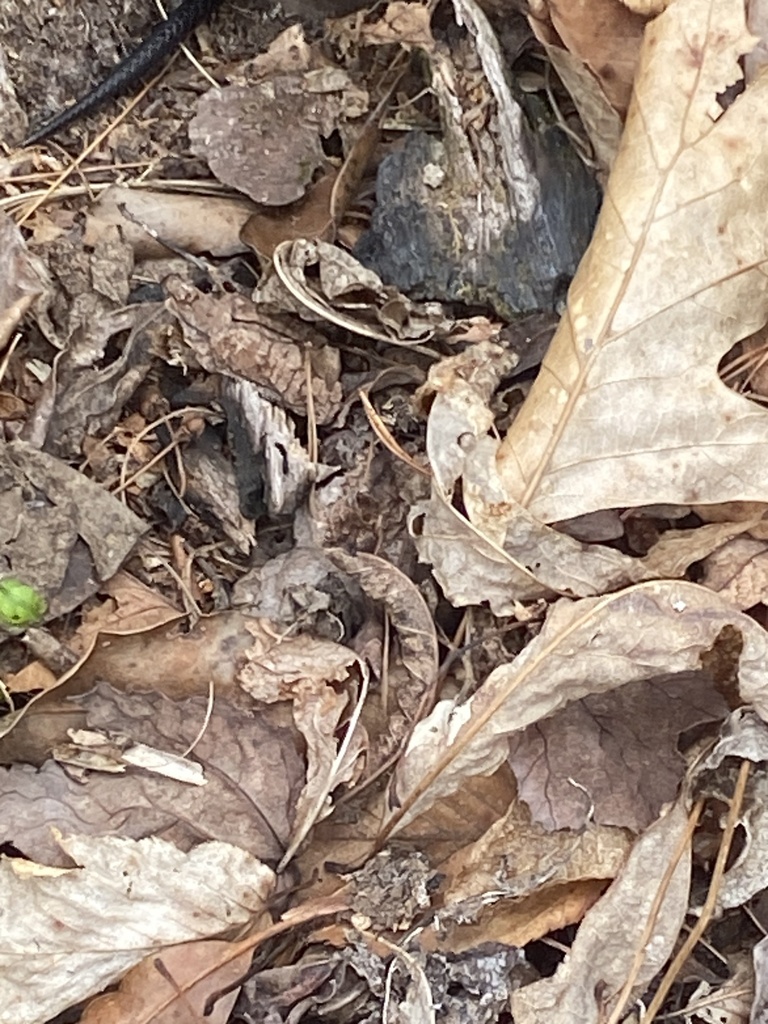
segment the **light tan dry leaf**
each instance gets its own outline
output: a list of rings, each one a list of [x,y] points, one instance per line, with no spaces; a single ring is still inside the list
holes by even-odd
[[[768,937],[761,940],[755,947],[753,952],[755,993],[751,1011],[750,1021],[758,1022],[768,1011]]]
[[[567,957],[554,975],[512,993],[511,1006],[516,1024],[594,1024],[605,1019],[631,970],[636,953],[642,949],[642,962],[636,978],[638,990],[643,991],[671,953],[688,907],[690,875],[690,848],[686,849],[672,873],[669,886],[660,903],[652,931],[652,940],[643,945],[644,933],[658,890],[687,826],[687,813],[680,800],[666,816],[649,828],[637,842],[627,863],[605,895],[585,916]]]
[[[508,497],[498,473],[496,462],[497,444],[489,435],[493,419],[488,399],[504,373],[514,366],[517,357],[491,342],[481,342],[455,357],[446,358],[430,370],[428,383],[418,392],[421,402],[431,401],[427,433],[427,451],[435,483],[431,500],[412,506],[409,523],[421,559],[431,563],[435,575],[449,599],[456,605],[488,602],[496,615],[515,614],[515,602],[559,594],[590,596],[655,576],[643,563],[606,546],[588,546],[543,524]],[[445,500],[452,495],[460,477],[466,517]]]
[[[155,259],[169,256],[166,242],[193,254],[206,253],[224,257],[248,251],[239,234],[254,209],[253,203],[242,197],[185,194],[112,186],[101,194],[96,202],[87,209],[83,245],[94,245],[118,225],[124,239],[130,244],[137,259]],[[147,226],[157,234],[157,239],[147,231]]]
[[[692,1021],[700,1020],[704,1024],[753,1024],[765,1016],[765,1009],[754,1005],[755,995],[755,971],[752,961],[753,952],[757,963],[760,948],[765,940],[761,940],[752,951],[744,950],[728,956],[730,976],[723,984],[700,981],[681,1011]]]
[[[754,703],[761,714],[768,717],[768,694],[763,666],[768,656],[768,632],[707,589],[690,583],[665,581],[641,584],[612,595],[573,602],[563,600],[554,605],[540,634],[508,665],[496,668],[468,702],[458,707],[453,701],[440,701],[430,716],[417,726],[393,779],[389,818],[384,822],[383,834],[391,833],[458,789],[467,776],[493,772],[509,755],[509,737],[589,694],[605,693],[634,680],[651,680],[670,675],[701,670],[700,657],[710,650],[723,627],[730,624],[741,635],[743,646],[739,669],[740,699]]]
[[[395,43],[405,46],[413,46],[430,51],[435,46],[430,26],[432,9],[419,2],[405,2],[405,0],[395,0],[387,4],[383,17],[370,24],[363,23],[360,27],[360,39],[367,45],[385,45]]]
[[[40,1024],[119,979],[131,967],[167,946],[211,936],[225,935],[264,911],[275,884],[274,873],[249,854],[225,843],[205,843],[187,854],[154,837],[136,842],[129,839],[68,837],[58,841],[78,867],[71,869],[52,869],[17,859],[2,859],[0,869],[0,1024]]]
[[[495,943],[520,948],[557,930],[579,923],[607,888],[605,880],[597,878],[560,884],[538,890],[521,900],[494,904],[482,913],[475,924],[466,923],[458,928],[452,928],[449,921],[444,939],[430,933],[422,934],[421,941],[426,946],[457,953],[468,950],[474,951],[484,943]]]
[[[647,27],[630,113],[593,240],[571,287],[568,308],[533,387],[497,455],[505,491],[545,523],[603,508],[637,506],[654,502],[703,503],[736,499],[764,500],[768,491],[768,414],[724,386],[717,376],[718,359],[738,340],[754,332],[768,318],[766,206],[768,202],[768,77],[758,79],[723,113],[715,97],[741,77],[738,60],[754,43],[745,26],[742,0],[679,0]]]
[[[729,522],[708,524],[687,530],[669,530],[663,533],[659,539],[651,548],[642,561],[652,574],[657,577],[682,577],[690,566],[695,562],[701,561],[721,549],[727,549],[734,538],[746,532],[759,522],[759,516],[753,519],[735,523]]]

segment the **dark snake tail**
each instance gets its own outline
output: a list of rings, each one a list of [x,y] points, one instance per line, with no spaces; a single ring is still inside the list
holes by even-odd
[[[108,102],[132,87],[141,79],[156,71],[183,41],[185,37],[217,7],[222,0],[184,0],[169,14],[168,19],[156,25],[148,37],[114,69],[108,77],[81,99],[32,130],[22,144],[29,145],[39,142],[67,128],[78,120],[95,112]]]

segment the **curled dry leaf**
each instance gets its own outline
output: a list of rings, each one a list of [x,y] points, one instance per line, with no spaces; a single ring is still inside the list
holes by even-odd
[[[604,694],[630,682],[700,671],[702,655],[711,650],[723,627],[730,625],[741,635],[743,646],[739,668],[739,690],[742,701],[755,704],[760,713],[768,716],[768,697],[763,666],[768,655],[768,634],[748,617],[706,589],[690,583],[661,581],[640,584],[612,595],[573,602],[562,600],[554,605],[541,632],[511,664],[497,667],[468,702],[458,706],[452,701],[440,701],[430,716],[417,726],[395,774],[389,801],[390,811],[382,830],[385,835],[397,830],[432,806],[437,800],[456,792],[466,777],[493,772],[509,755],[510,737],[589,694]]]
[[[700,791],[718,800],[723,791],[723,781],[731,776],[732,759],[746,759],[755,763],[756,770],[751,773],[739,824],[743,835],[743,843],[738,856],[725,873],[717,894],[718,908],[725,909],[738,907],[747,903],[768,886],[768,810],[768,782],[764,772],[756,767],[768,759],[768,726],[753,711],[741,707],[735,711],[723,725],[718,743],[697,767],[696,776]]]
[[[304,315],[308,313],[360,335],[394,345],[412,345],[429,340],[438,328],[447,329],[448,323],[438,303],[415,304],[395,288],[384,285],[380,277],[344,250],[327,242],[301,239],[279,244],[273,255],[275,275],[298,310]],[[275,286],[269,278],[256,292],[267,300]],[[319,273],[318,285],[310,284],[306,271],[311,268]]]
[[[726,388],[717,375],[718,360],[734,343],[757,330],[768,317],[768,293],[764,286],[768,257],[768,236],[761,226],[768,197],[768,77],[757,79],[723,113],[716,96],[741,78],[738,60],[755,42],[745,28],[742,0],[679,0],[647,27],[632,104],[593,240],[571,286],[568,308],[532,389],[498,452],[497,463],[506,493],[547,523],[599,509],[663,502],[703,504],[731,499],[764,500],[768,492],[768,413]]]
[[[624,867],[605,895],[584,917],[568,955],[553,976],[534,983],[513,993],[511,1003],[515,1024],[574,1024],[595,1024],[605,1020],[633,967],[636,954],[642,949],[642,958],[636,978],[638,992],[642,993],[672,952],[688,907],[690,876],[690,841],[670,875],[669,884],[656,912],[651,936],[644,934],[662,881],[673,862],[687,827],[687,814],[682,800],[640,837]]]
[[[491,342],[481,342],[459,355],[442,361],[431,370],[428,383],[420,391],[421,401],[431,400],[427,434],[427,450],[435,481],[431,499],[413,506],[409,520],[420,557],[433,565],[433,571],[449,599],[456,605],[488,602],[496,615],[514,614],[516,601],[531,600],[555,594],[589,596],[652,578],[657,574],[639,561],[608,547],[586,545],[545,525],[509,498],[505,492],[496,467],[497,443],[488,435],[493,418],[488,402],[500,379],[515,365],[516,356]],[[460,478],[466,515],[460,513],[449,501]]]
[[[384,604],[400,640],[402,662],[418,683],[422,696],[430,695],[436,680],[438,664],[438,645],[434,619],[423,596],[413,582],[402,572],[382,558],[362,551],[353,557],[338,548],[326,553],[332,562],[347,575],[351,576],[371,599]]]

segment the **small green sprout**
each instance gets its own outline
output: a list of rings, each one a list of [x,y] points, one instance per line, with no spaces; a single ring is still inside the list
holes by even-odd
[[[45,599],[35,588],[11,576],[0,580],[0,625],[15,628],[24,628],[33,624],[41,619],[47,608],[47,603]]]

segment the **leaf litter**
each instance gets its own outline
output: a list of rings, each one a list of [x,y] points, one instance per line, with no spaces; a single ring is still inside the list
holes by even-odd
[[[703,1021],[708,998],[737,1020],[758,1020],[764,1010],[766,685],[764,399],[766,132],[760,20],[738,0],[675,0],[668,4],[531,4],[529,16],[458,0],[436,8],[401,1],[369,12],[335,10],[315,43],[294,23],[251,60],[229,62],[177,137],[178,109],[158,99],[156,133],[130,118],[104,140],[101,163],[79,163],[85,187],[34,194],[70,162],[57,151],[15,153],[4,160],[0,498],[2,580],[33,595],[38,622],[2,620],[0,1021],[41,1023],[69,1010],[86,1020],[456,1020],[545,1023],[631,1020],[633,1003]],[[3,88],[30,101],[23,71],[11,59]],[[177,71],[189,103],[202,88],[193,71]],[[12,106],[9,143],[25,108]],[[548,346],[545,321],[562,318]]]

